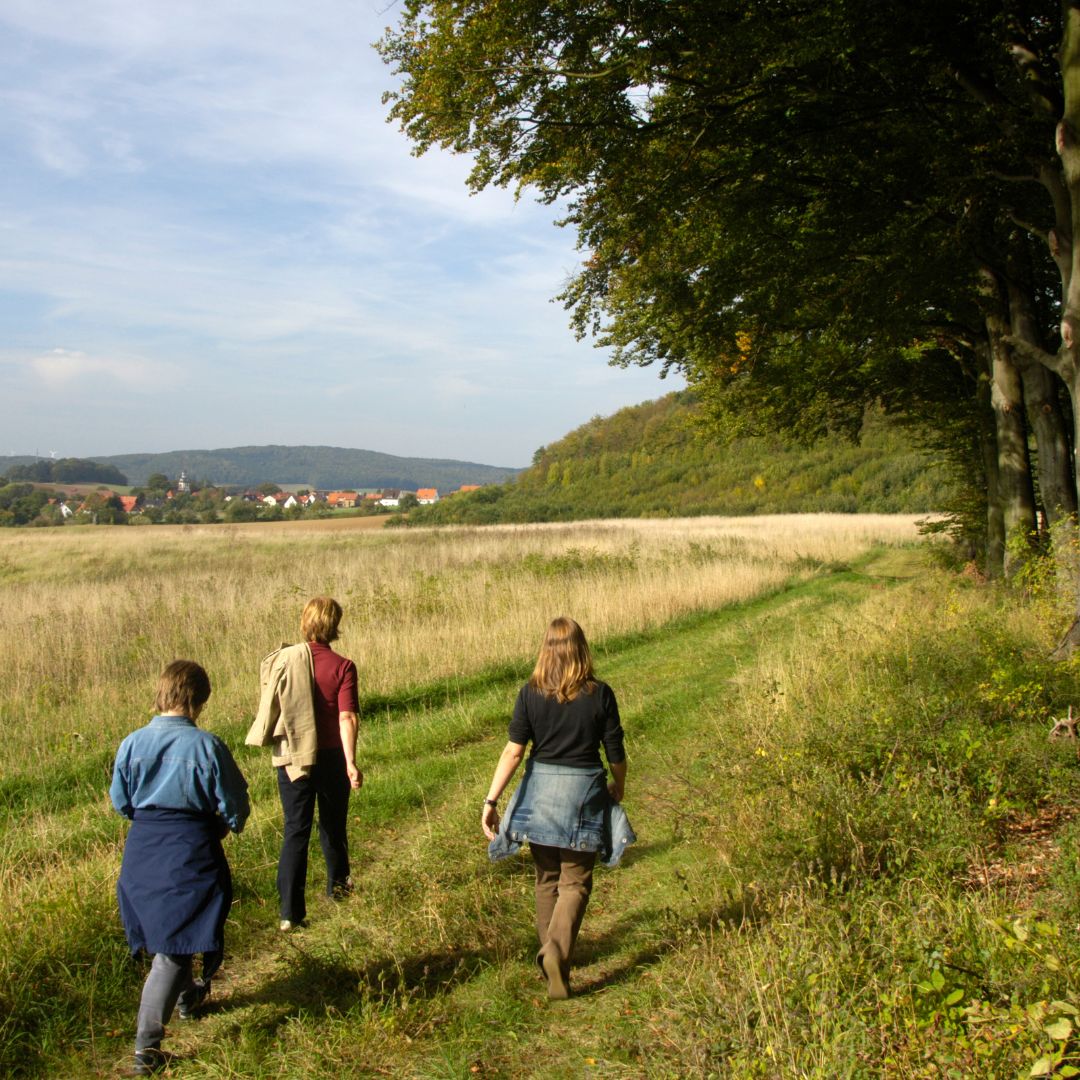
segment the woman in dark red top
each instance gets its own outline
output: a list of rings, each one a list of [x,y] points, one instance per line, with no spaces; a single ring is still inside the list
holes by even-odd
[[[354,760],[358,720],[357,672],[353,661],[334,652],[329,644],[337,639],[342,607],[331,597],[317,597],[309,601],[302,612],[301,633],[310,648],[313,666],[313,700],[318,738],[317,760],[308,774],[290,780],[285,766],[278,766],[278,784],[284,815],[284,835],[277,876],[282,931],[289,931],[306,918],[305,886],[309,843],[317,805],[320,843],[327,867],[327,895],[340,898],[351,890],[347,835],[347,820],[350,791],[359,789],[364,779]]]

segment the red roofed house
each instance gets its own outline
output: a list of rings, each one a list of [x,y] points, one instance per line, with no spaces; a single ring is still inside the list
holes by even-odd
[[[469,484],[467,485],[461,485],[459,489],[458,488],[458,493],[466,493],[478,490],[480,489],[481,485]]]
[[[141,511],[142,495],[118,495],[122,510],[126,513],[133,513]]]
[[[428,505],[433,504],[439,500],[438,490],[434,488],[422,488],[417,490],[416,495],[419,504],[424,505]]]
[[[336,491],[328,493],[326,501],[329,506],[335,508],[352,508],[357,505],[358,495],[356,491]]]

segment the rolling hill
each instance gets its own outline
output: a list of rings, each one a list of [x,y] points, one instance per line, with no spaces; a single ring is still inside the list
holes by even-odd
[[[855,446],[837,438],[811,448],[790,444],[777,437],[742,438],[725,445],[702,437],[694,419],[698,401],[692,391],[680,391],[651,402],[626,408],[606,418],[597,417],[535,454],[533,465],[511,481],[412,511],[409,524],[524,522],[631,516],[737,515],[763,513],[830,512],[924,513],[944,509],[952,496],[947,475],[896,426],[877,413],[867,416],[861,443]]]
[[[297,446],[265,445],[203,450],[178,450],[173,452],[94,456],[96,462],[115,466],[134,486],[142,485],[155,472],[175,479],[183,469],[191,479],[215,485],[251,486],[268,481],[283,485],[303,485],[314,489],[351,488],[401,488],[413,490],[422,486],[450,490],[465,484],[489,484],[502,482],[516,475],[517,469],[454,460],[403,457],[366,450],[321,446]],[[14,464],[28,464],[33,458],[0,457],[0,475]]]

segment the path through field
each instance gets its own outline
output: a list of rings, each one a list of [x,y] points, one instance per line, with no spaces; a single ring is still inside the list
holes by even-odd
[[[197,1022],[173,1023],[166,1046],[176,1055],[170,1075],[254,1077],[523,1077],[679,1075],[668,1065],[652,1068],[648,1046],[663,1050],[670,1020],[670,985],[681,977],[671,953],[685,937],[722,924],[752,926],[754,883],[737,879],[727,860],[726,790],[741,780],[725,767],[725,742],[749,734],[731,732],[732,703],[768,651],[844,619],[847,607],[918,574],[922,556],[914,550],[891,551],[857,571],[838,572],[740,608],[699,616],[597,649],[598,673],[616,689],[623,715],[630,765],[626,805],[640,839],[616,871],[600,871],[581,937],[570,1002],[548,1003],[533,960],[531,862],[525,857],[491,866],[478,825],[483,794],[499,751],[519,678],[442,685],[424,699],[366,716],[360,758],[368,779],[354,806],[354,896],[341,904],[312,902],[310,927],[289,936],[277,933],[274,897],[254,893],[252,873],[237,872],[238,919],[255,930],[235,936],[209,1012]],[[104,1075],[126,1063],[126,1040],[119,1060],[103,1047],[91,1074]],[[229,850],[234,866],[245,864],[247,838],[241,835]],[[314,845],[312,891],[321,887],[321,861]],[[760,753],[776,751],[763,727]]]

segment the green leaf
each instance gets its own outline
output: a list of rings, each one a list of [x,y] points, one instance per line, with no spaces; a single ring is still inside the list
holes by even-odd
[[[937,969],[932,972],[930,980],[934,989],[939,991],[943,989],[945,985],[945,981],[944,977],[939,969]]]
[[[1048,1076],[1054,1071],[1054,1058],[1050,1056],[1044,1056],[1036,1061],[1032,1066],[1029,1075],[1033,1077]]]
[[[1073,1025],[1068,1018],[1062,1018],[1044,1027],[1044,1031],[1053,1039],[1057,1041],[1065,1041],[1070,1037],[1073,1031]]]
[[[1068,1002],[1060,1000],[1056,1000],[1049,1003],[1048,1007],[1048,1011],[1060,1014],[1065,1014],[1073,1016],[1080,1016],[1080,1010],[1074,1005]]]
[[[955,1005],[964,997],[964,991],[958,988],[949,994],[944,1000],[944,1004],[947,1006]]]
[[[1080,1069],[1070,1065],[1062,1065],[1058,1070],[1059,1075],[1064,1078],[1068,1078],[1080,1076]]]

